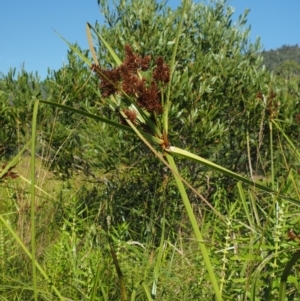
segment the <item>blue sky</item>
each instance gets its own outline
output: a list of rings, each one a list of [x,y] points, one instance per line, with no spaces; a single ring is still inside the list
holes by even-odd
[[[66,62],[67,46],[56,34],[52,28],[56,30],[70,42],[78,42],[83,49],[88,49],[85,31],[86,21],[93,25],[97,19],[101,23],[102,18],[96,0],[27,0],[13,0],[9,1],[1,1],[0,10],[0,35],[1,39],[0,56],[0,72],[6,74],[11,66],[18,70],[24,62],[27,72],[37,72],[43,80],[47,74],[47,68],[58,70]],[[289,45],[300,44],[300,0],[228,0],[228,4],[236,9],[234,19],[247,8],[251,9],[248,19],[248,24],[251,24],[251,38],[254,42],[256,37],[261,36],[261,42],[266,50],[278,48],[284,44]],[[180,0],[169,0],[168,4],[174,7],[179,6]]]

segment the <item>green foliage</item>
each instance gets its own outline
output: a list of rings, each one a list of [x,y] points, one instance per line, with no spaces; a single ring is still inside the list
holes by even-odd
[[[300,64],[296,62],[293,60],[289,60],[285,61],[280,65],[276,68],[275,73],[280,76],[286,79],[289,79],[297,77],[299,78],[300,74]]]
[[[176,145],[241,174],[248,174],[255,181],[258,174],[267,187],[277,187],[279,195],[270,195],[253,187],[245,187],[207,167],[181,159],[177,161],[178,172],[203,196],[201,201],[192,190],[188,194],[202,237],[196,241],[176,184],[169,169],[155,158],[146,146],[131,132],[119,131],[81,115],[41,104],[37,124],[37,153],[42,159],[47,176],[46,184],[38,181],[36,192],[36,258],[49,279],[38,273],[37,283],[40,300],[57,300],[56,288],[66,300],[123,300],[120,278],[124,280],[127,297],[132,300],[209,300],[214,298],[204,262],[205,253],[198,252],[198,244],[205,244],[223,299],[275,300],[284,290],[288,300],[298,300],[297,268],[287,265],[299,247],[297,237],[289,241],[286,234],[291,227],[296,229],[299,222],[298,208],[284,200],[281,194],[299,200],[298,178],[299,118],[299,89],[298,66],[295,62],[284,63],[276,69],[280,77],[271,76],[262,65],[259,43],[250,44],[248,40],[249,29],[245,28],[247,12],[240,17],[237,27],[231,25],[232,9],[227,6],[226,1],[205,5],[189,1],[178,48],[170,90],[163,91],[165,96],[170,95],[169,128],[168,136],[171,146]],[[120,106],[115,107],[112,99],[106,107],[106,100],[98,89],[99,81],[71,49],[68,53],[68,64],[57,71],[49,72],[48,78],[41,83],[38,78],[23,71],[17,76],[12,72],[0,79],[0,100],[2,113],[0,137],[0,154],[11,154],[27,142],[32,124],[32,110],[35,99],[41,99],[105,117],[117,123],[124,122],[120,115],[122,95],[117,95]],[[123,60],[125,45],[130,45],[138,56],[150,55],[154,59],[160,56],[170,64],[183,7],[173,10],[156,1],[120,1],[113,5],[104,0],[98,0],[107,23],[102,26],[96,24],[96,29]],[[28,248],[32,238],[29,234],[29,190],[22,177],[18,180],[6,179],[0,182],[1,213],[0,232],[0,291],[5,300],[32,300],[32,291],[30,261],[11,234],[12,230]],[[101,40],[97,38],[96,52],[102,68],[113,69],[116,64]],[[59,172],[64,181],[58,181],[47,187],[54,175],[49,173],[49,168]],[[165,125],[152,115],[152,122],[162,129]],[[208,201],[220,215],[216,216],[202,200]],[[286,290],[280,280],[283,272],[287,275]],[[153,63],[148,71],[149,78],[155,67]],[[84,56],[89,53],[74,45]]]
[[[214,5],[209,6],[189,2],[187,12],[189,18],[184,21],[182,34],[176,59],[176,67],[171,90],[171,102],[170,122],[172,126],[170,136],[171,143],[179,145],[197,153],[201,150],[201,155],[214,160],[227,167],[236,170],[245,170],[246,160],[246,148],[244,137],[246,130],[250,131],[251,138],[255,139],[260,125],[259,120],[262,107],[255,97],[258,91],[264,90],[269,78],[264,69],[259,68],[262,59],[258,54],[259,44],[249,44],[248,39],[249,30],[239,31],[231,23],[232,10],[224,3],[218,2]],[[128,2],[119,1],[114,10],[102,4],[103,11],[107,24],[97,28],[106,41],[121,55],[126,44],[131,45],[136,52],[142,55],[163,56],[166,61],[170,62],[175,36],[175,30],[180,18],[181,8],[173,11],[154,1],[148,1],[147,8],[139,9],[145,6],[138,1]],[[108,62],[114,64],[103,49],[103,44],[99,40],[99,62]],[[240,17],[238,26],[243,27],[246,22],[247,13]],[[244,125],[239,124],[241,120],[245,120]]]
[[[263,51],[262,54],[264,58],[264,63],[269,70],[271,71],[275,71],[280,65],[286,61],[294,61],[298,64],[300,64],[300,48],[298,44],[297,44],[293,46],[288,45],[284,45],[277,49],[273,50],[274,49],[267,51]]]
[[[28,139],[28,134],[31,124],[33,105],[34,100],[41,96],[40,87],[41,84],[38,75],[29,74],[23,68],[17,76],[17,79],[14,79],[15,75],[15,70],[10,70],[7,75],[2,75],[0,82],[0,92],[1,114],[0,124],[1,128],[0,135],[0,155],[10,155],[16,152],[16,150],[22,148],[24,140]],[[39,122],[42,122],[42,116],[40,116]]]

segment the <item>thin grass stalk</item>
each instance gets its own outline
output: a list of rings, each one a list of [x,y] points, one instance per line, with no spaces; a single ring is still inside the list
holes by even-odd
[[[252,180],[253,180],[253,172],[251,158],[250,143],[249,130],[247,126],[247,132],[246,136],[247,148],[248,162],[250,175]],[[249,125],[249,113],[248,115],[248,127]]]
[[[249,195],[251,203],[251,207],[255,217],[256,224],[260,227],[261,227],[261,224],[259,214],[257,209],[256,200],[256,199],[253,189],[249,189]]]
[[[103,301],[108,301],[108,299],[105,291],[101,280],[100,277],[102,262],[100,259],[97,268],[96,274],[94,278],[92,290],[90,297],[90,301],[95,301],[96,299],[96,294],[98,286],[99,284],[102,295]]]
[[[256,294],[257,283],[259,278],[262,273],[262,271],[266,264],[274,258],[275,254],[270,254],[272,255],[267,256],[256,268],[253,274],[252,279],[253,277],[250,293],[250,301],[257,301]],[[252,267],[251,269],[251,275],[252,273]],[[243,300],[247,300],[245,295],[245,299]]]
[[[151,296],[151,294],[145,282],[143,281],[141,284],[141,285],[144,290],[148,301],[153,301],[153,300]]]
[[[119,286],[121,294],[121,299],[122,301],[126,301],[127,299],[127,291],[125,285],[124,276],[120,267],[119,261],[113,245],[113,242],[109,232],[108,230],[107,234],[110,250],[113,261],[117,274],[119,282]]]
[[[37,301],[38,299],[37,289],[37,285],[36,264],[35,266],[36,258],[36,253],[35,230],[35,159],[36,137],[36,128],[38,108],[39,104],[39,100],[36,100],[34,104],[32,123],[32,132],[31,155],[31,168],[30,173],[31,183],[30,188],[31,206],[30,210],[31,228],[31,246],[32,264],[33,286],[34,300]]]
[[[246,199],[245,193],[242,186],[241,182],[238,182],[237,184],[238,190],[245,212],[248,222],[252,230],[253,228],[254,230],[254,225],[253,218],[250,213]]]
[[[270,152],[271,168],[271,186],[273,190],[275,189],[274,187],[275,185],[274,180],[274,157],[273,140],[273,128],[272,123],[273,122],[269,121],[269,125],[270,141]]]
[[[175,180],[178,188],[187,213],[192,227],[201,251],[206,268],[208,272],[211,284],[212,284],[213,290],[215,294],[216,300],[221,301],[222,298],[217,281],[217,278],[213,270],[209,257],[208,252],[204,243],[203,238],[198,226],[197,221],[192,208],[185,189],[183,183],[179,177],[174,173]],[[173,158],[170,154],[166,154],[167,161],[174,170],[178,173],[177,167]]]
[[[274,191],[275,188],[275,182],[274,157],[273,138],[273,126],[271,120],[269,122],[270,143],[270,150],[271,170],[271,186]],[[278,231],[279,222],[279,218],[278,213],[280,208],[278,207],[280,206],[277,197],[275,201],[274,199],[274,195],[271,197],[273,201],[272,203],[275,205],[274,211],[275,209],[275,237],[274,241],[275,243],[274,247],[275,251],[275,254],[277,254],[279,249],[278,238],[277,229]],[[274,266],[277,267],[277,256],[275,256],[274,259]]]
[[[275,203],[277,202],[277,198],[274,197],[272,197],[273,202],[270,205],[268,215],[266,216],[266,220],[264,225],[262,229],[261,238],[258,244],[256,253],[255,254],[255,259],[249,270],[249,275],[252,275],[253,270],[256,270],[253,274],[253,278],[251,292],[253,292],[253,297],[254,299],[249,299],[255,301],[255,293],[257,279],[258,279],[261,273],[260,269],[262,269],[264,264],[268,261],[274,258],[275,263],[277,255],[282,252],[284,251],[278,251],[265,258],[265,260],[261,262],[259,266],[255,268],[254,264],[256,260],[260,256],[259,254],[261,251],[261,247],[264,243],[265,239],[265,234],[268,227],[269,221],[270,223],[272,213],[274,210]],[[248,288],[249,283],[250,279],[250,276],[247,280],[246,285],[246,291]]]

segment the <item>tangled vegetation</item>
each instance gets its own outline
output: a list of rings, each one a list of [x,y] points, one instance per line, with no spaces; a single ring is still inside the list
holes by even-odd
[[[68,64],[57,71],[50,71],[45,81],[23,70],[17,76],[13,70],[0,78],[0,154],[2,162],[0,167],[0,288],[1,300],[294,300],[300,300],[298,278],[299,236],[297,231],[299,220],[299,163],[300,83],[298,74],[290,64],[274,75],[264,67],[259,41],[250,42],[246,11],[235,24],[231,23],[233,11],[224,1],[215,1],[206,5],[186,0],[176,9],[169,8],[165,3],[154,0],[120,1],[111,6],[107,0],[98,0],[99,5],[106,21],[104,25],[87,25],[90,50],[83,50],[77,45],[69,44]]]

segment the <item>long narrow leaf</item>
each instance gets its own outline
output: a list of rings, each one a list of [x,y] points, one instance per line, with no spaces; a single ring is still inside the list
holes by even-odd
[[[86,31],[89,45],[92,56],[95,64],[99,65],[99,64],[95,50],[93,45],[92,36],[90,32],[91,27],[89,23],[87,23],[86,27]]]
[[[84,116],[100,121],[113,126],[122,130],[128,131],[129,132],[133,132],[133,130],[129,127],[125,125],[118,123],[115,122],[103,117],[86,112],[72,107],[66,106],[61,104],[48,101],[44,100],[41,100],[41,103],[43,103],[60,108],[64,110],[73,112],[78,114]]]
[[[88,28],[94,31],[95,33],[99,38],[105,46],[106,48],[109,52],[115,61],[117,65],[117,66],[121,65],[122,61],[120,59],[117,55],[112,48],[100,34],[88,23],[87,22],[87,26],[90,27]]]
[[[129,132],[133,133],[134,131],[133,129],[128,126],[115,122],[103,117],[96,115],[80,110],[67,106],[61,104],[43,100],[39,102],[43,103],[60,108],[64,110],[70,111],[78,114],[84,116],[91,118],[95,120],[100,121],[119,129]],[[163,140],[157,137],[150,135],[146,133],[143,133],[144,136],[151,141],[157,144],[162,144]],[[126,116],[123,118],[127,118]]]
[[[243,205],[248,222],[251,228],[253,228],[254,224],[253,219],[250,213],[246,199],[246,197],[242,186],[240,182],[238,182],[237,185],[240,197],[241,200]]]
[[[56,31],[53,29],[60,38],[65,41],[68,45],[82,60],[90,67],[92,64],[92,62],[85,56],[80,52],[78,48],[77,48],[71,44],[63,37]]]
[[[182,182],[180,178],[174,173],[175,180],[176,182],[188,216],[199,246],[203,259],[206,268],[216,297],[216,300],[221,301],[222,297],[220,291],[217,281],[217,278],[214,272],[209,256],[208,251],[204,243],[201,232],[198,226],[197,221],[195,216],[190,202]],[[169,154],[166,155],[169,165],[178,173],[173,157]]]
[[[166,149],[166,152],[177,155],[181,157],[195,161],[223,174],[233,178],[246,184],[257,188],[265,192],[277,195],[281,197],[298,206],[300,206],[300,201],[281,194],[277,191],[276,191],[257,182],[254,182],[242,176],[223,167],[208,160],[189,152],[173,146],[169,147],[171,148]]]

